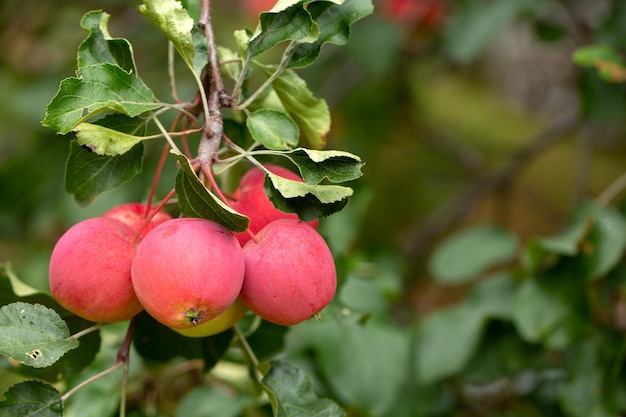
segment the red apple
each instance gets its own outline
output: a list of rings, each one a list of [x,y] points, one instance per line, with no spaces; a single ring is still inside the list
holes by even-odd
[[[270,10],[276,4],[277,0],[243,0],[242,5],[245,13],[250,19],[254,21],[258,20],[260,13]]]
[[[131,266],[136,247],[131,241],[135,232],[129,227],[116,219],[99,217],[79,222],[66,231],[57,242],[52,252],[49,267],[49,282],[52,295],[63,307],[81,317],[94,322],[117,322],[129,319],[141,311],[142,307],[135,295],[131,280]]]
[[[138,235],[138,239],[142,239],[146,234],[156,226],[172,218],[169,214],[161,210],[156,211],[152,206],[149,211],[147,204],[137,203],[125,203],[114,207],[105,212],[102,216],[116,219],[130,226]]]
[[[190,328],[208,321],[226,310],[236,299],[242,286],[244,271],[243,252],[232,232],[217,223],[208,220],[196,218],[174,218],[158,225],[139,243],[132,265],[132,282],[138,298],[148,313],[164,325],[176,329]]]
[[[281,325],[294,325],[310,318],[331,302],[336,290],[336,270],[332,255],[326,243],[316,230],[305,223],[291,219],[282,219],[269,223],[256,236],[258,243],[251,239],[243,248],[245,263],[245,276],[240,296],[249,309],[266,320]]]
[[[264,189],[265,172],[258,167],[254,167],[245,173],[242,177],[238,186],[233,195],[236,200],[231,207],[240,213],[245,215],[250,218],[249,232],[237,233],[236,236],[242,247],[251,238],[250,233],[255,234],[272,221],[284,218],[298,219],[297,214],[284,212],[276,208],[266,195]],[[302,178],[297,174],[290,170],[281,166],[268,164],[265,167],[271,172],[284,178],[296,181],[302,182]],[[318,219],[308,223],[315,228],[318,223]]]

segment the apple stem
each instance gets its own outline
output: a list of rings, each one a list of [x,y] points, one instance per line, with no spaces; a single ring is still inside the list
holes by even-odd
[[[160,178],[163,169],[168,156],[170,147],[168,143],[166,143],[163,150],[155,172],[149,193],[146,205],[146,212],[147,214],[151,206],[154,195],[156,192],[156,188]]]
[[[157,206],[153,207],[150,204],[150,199],[148,202],[145,215],[144,222],[141,228],[137,231],[132,240],[134,244],[148,225],[153,218],[169,201],[174,195],[175,195],[176,191],[174,187],[162,200]]]
[[[258,375],[257,376],[260,381],[262,375],[260,374],[259,367],[260,363],[256,355],[252,349],[245,336],[237,324],[233,326],[234,332],[246,354],[246,355],[257,371]]]

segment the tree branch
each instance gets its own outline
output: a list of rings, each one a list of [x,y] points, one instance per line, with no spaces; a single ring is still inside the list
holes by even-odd
[[[438,211],[421,225],[415,228],[413,232],[409,232],[403,248],[404,253],[413,256],[421,252],[432,239],[444,232],[466,216],[480,201],[483,197],[493,192],[501,192],[511,185],[523,169],[534,157],[565,138],[567,134],[580,127],[581,121],[578,115],[569,115],[561,120],[557,121],[533,138],[525,145],[513,153],[505,165],[498,170],[480,179],[464,192],[442,209]]]
[[[217,154],[223,134],[223,120],[221,112],[221,107],[230,105],[229,97],[225,91],[223,81],[221,77],[220,68],[213,28],[211,12],[211,0],[202,0],[198,25],[203,32],[207,40],[209,53],[208,62],[208,67],[202,79],[204,88],[207,96],[209,118],[205,122],[205,128],[199,146],[197,159],[203,165],[211,166]]]

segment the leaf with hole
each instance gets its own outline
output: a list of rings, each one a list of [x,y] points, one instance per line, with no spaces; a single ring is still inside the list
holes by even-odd
[[[67,325],[55,311],[42,305],[18,302],[0,307],[0,354],[11,358],[26,365],[34,367],[47,367],[54,363],[67,352],[78,347],[78,340],[68,339],[70,335]]]

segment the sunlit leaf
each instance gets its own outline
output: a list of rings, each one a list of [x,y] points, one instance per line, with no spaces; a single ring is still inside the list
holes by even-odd
[[[328,42],[338,45],[342,45],[346,44],[350,36],[350,26],[359,20],[373,12],[373,6],[371,0],[347,0],[344,2],[339,2],[319,1],[310,3],[307,9],[319,27],[320,34],[314,42],[308,43],[299,43],[296,47],[290,59],[288,67],[292,68],[305,66],[310,64],[319,56],[322,45]]]
[[[329,399],[318,397],[313,390],[311,380],[298,368],[284,361],[271,361],[269,370],[263,377],[262,384],[270,399],[275,417],[311,417],[315,416],[336,417],[344,417],[345,413],[338,404]]]
[[[294,148],[298,143],[299,135],[299,131],[297,126],[289,116],[284,113],[275,110],[264,108],[251,113],[246,120],[246,124],[253,139],[259,142],[265,147],[272,150],[285,150]]]
[[[107,26],[110,15],[105,12],[96,10],[87,13],[82,17],[81,25],[89,34],[87,38],[80,44],[78,51],[78,68],[101,63],[106,62],[118,65],[123,69],[130,74],[136,74],[137,70],[135,65],[132,48],[131,44],[124,38],[113,38],[109,35]]]
[[[87,205],[98,195],[104,192],[112,190],[135,177],[142,170],[143,154],[143,144],[138,144],[123,155],[113,156],[101,156],[72,141],[70,145],[70,150],[66,164],[65,173],[65,188],[68,193],[73,194],[77,202],[82,205]]]
[[[327,216],[340,210],[348,203],[348,197],[352,195],[353,191],[351,188],[337,185],[323,185],[309,184],[287,179],[271,173],[266,176],[264,185],[266,193],[271,201],[279,210],[290,213],[296,213],[301,220],[308,221],[321,217]]]
[[[316,184],[321,182],[325,178],[334,183],[339,183],[353,180],[359,178],[362,174],[361,169],[364,164],[358,156],[344,151],[328,150],[315,150],[303,148],[298,148],[285,154],[293,162],[297,165],[304,181],[310,184]]]
[[[8,391],[4,393],[5,399],[0,402],[0,416],[5,417],[63,417],[63,405],[60,394],[54,387],[39,381],[24,381],[10,387]]]
[[[144,140],[144,137],[131,135],[127,134],[95,124],[83,122],[76,126],[73,130],[76,135],[78,145],[86,146],[92,151],[100,155],[114,156],[121,155],[129,151],[136,145]]]
[[[68,351],[79,346],[78,340],[68,339],[70,335],[67,325],[54,310],[38,304],[32,304],[17,302],[0,307],[0,354],[11,358],[26,365],[36,367],[45,367],[54,363]]]
[[[596,69],[600,77],[605,81],[613,83],[620,83],[626,81],[626,67],[623,56],[616,50],[608,45],[596,44],[578,47],[572,55],[572,60],[580,66]]]
[[[42,124],[54,129],[60,134],[65,134],[72,130],[75,126],[101,112],[107,110],[124,114],[130,117],[134,117],[146,112],[157,109],[161,107],[153,93],[138,77],[131,75],[119,66],[106,62],[77,69],[77,77],[70,77],[62,81],[58,92],[48,105],[46,110],[46,114]]]
[[[139,10],[151,20],[167,37],[174,45],[180,55],[190,68],[194,68],[194,62],[195,50],[191,32],[194,26],[194,21],[189,15],[180,2],[176,0],[144,0],[143,4],[139,6]]]
[[[192,217],[208,219],[219,223],[233,231],[242,232],[248,228],[249,222],[248,217],[241,215],[232,209],[206,188],[206,187],[199,179],[193,169],[189,161],[184,155],[174,153],[174,155],[179,162],[181,168],[176,177],[176,184],[175,186],[178,197],[178,203],[183,214],[187,217]]]

